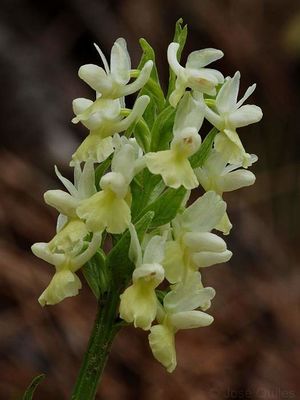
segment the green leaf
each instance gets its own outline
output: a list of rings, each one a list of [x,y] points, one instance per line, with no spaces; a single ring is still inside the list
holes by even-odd
[[[151,133],[147,124],[144,119],[145,118],[141,118],[135,125],[133,130],[134,134],[135,139],[136,137],[137,142],[139,145],[144,151],[144,152],[148,152],[150,148],[151,134]]]
[[[143,212],[144,213],[151,211],[155,213],[154,218],[152,219],[150,227],[153,228],[163,225],[169,222],[174,219],[183,202],[187,190],[183,187],[179,187],[181,188],[175,189],[169,188],[158,198],[144,209]]]
[[[192,168],[194,168],[201,167],[204,163],[208,156],[212,148],[212,145],[216,135],[219,132],[217,128],[213,127],[209,133],[208,133],[199,149],[194,155],[190,157],[190,161]]]
[[[128,256],[129,247],[131,238],[130,235],[129,230],[126,230],[121,238],[113,248],[108,255],[106,260],[107,264],[107,268],[111,271],[116,289],[123,288],[126,284],[132,273],[134,267],[131,261]],[[145,233],[149,227],[154,216],[153,212],[150,211],[144,214],[135,225],[136,231],[141,242]]]
[[[45,376],[45,374],[40,374],[34,378],[26,390],[22,398],[22,400],[32,400],[33,398],[34,393],[39,384],[44,380]]]
[[[96,254],[90,259],[82,269],[83,274],[92,291],[97,299],[99,299],[103,293],[107,291],[109,283],[109,275],[106,266],[105,257],[104,253],[99,249]]]
[[[171,140],[173,136],[172,132],[174,123],[175,115],[175,110],[172,106],[168,106],[159,114],[152,128],[151,135],[151,151],[155,151],[167,149]]]
[[[177,54],[177,58],[180,63],[180,61],[182,52],[186,42],[187,36],[187,25],[186,25],[182,27],[183,20],[181,17],[176,23],[175,28],[175,32],[173,40],[173,42],[179,43],[179,48]],[[167,97],[167,100],[173,91],[175,87],[176,76],[174,72],[170,69],[169,82]]]
[[[153,49],[150,45],[145,39],[141,38],[139,42],[143,52],[140,62],[138,66],[138,70],[141,70],[147,61],[152,60],[153,62],[153,66],[150,77],[148,81],[139,93],[139,96],[144,95],[148,95],[150,98],[150,102],[143,115],[144,118],[149,127],[152,127],[156,117],[157,113],[161,112],[165,105],[165,99],[164,94],[161,88],[155,60],[155,53]]]
[[[141,214],[141,210],[143,210],[149,202],[151,197],[153,198],[153,193],[157,185],[162,181],[160,176],[151,174],[148,169],[144,169],[139,175],[135,177],[134,181],[131,184],[132,203],[131,210],[133,220],[136,220],[136,217]],[[164,184],[161,190],[162,191],[165,186]],[[157,197],[158,195],[161,193],[157,193]]]
[[[112,157],[109,157],[98,166],[95,170],[95,184],[98,191],[100,189],[99,184],[101,177],[103,176],[110,166]]]
[[[141,59],[137,68],[139,70],[141,70],[147,61],[152,60],[154,64],[150,75],[153,80],[159,84],[159,78],[155,62],[155,53],[153,49],[146,39],[142,38],[140,38],[139,42],[143,52]]]

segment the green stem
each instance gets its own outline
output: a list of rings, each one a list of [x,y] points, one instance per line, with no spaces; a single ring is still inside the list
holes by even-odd
[[[99,303],[96,319],[94,325],[89,341],[87,350],[85,354],[75,387],[72,394],[71,400],[94,400],[95,398],[99,382],[101,377],[108,357],[113,340],[119,328],[116,325],[116,319],[119,302],[119,295],[116,290],[115,292],[111,291]]]

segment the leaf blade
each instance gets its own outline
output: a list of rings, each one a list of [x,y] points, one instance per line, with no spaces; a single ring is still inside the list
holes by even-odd
[[[22,398],[22,400],[32,400],[33,398],[34,393],[40,383],[44,380],[45,376],[45,374],[41,374],[35,377],[27,388]]]

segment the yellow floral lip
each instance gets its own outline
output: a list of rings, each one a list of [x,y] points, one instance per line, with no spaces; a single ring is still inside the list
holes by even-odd
[[[116,194],[110,190],[104,190],[95,194],[90,198],[83,201],[77,209],[78,217],[84,220],[89,230],[93,232],[98,232],[106,229],[109,232],[115,234],[121,234],[128,226],[131,219],[131,214],[130,209],[126,201],[122,198],[118,198]]]

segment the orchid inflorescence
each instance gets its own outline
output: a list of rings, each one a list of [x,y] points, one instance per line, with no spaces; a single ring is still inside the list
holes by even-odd
[[[105,68],[90,63],[79,68],[79,77],[95,91],[94,99],[78,98],[73,101],[74,123],[81,122],[90,132],[74,153],[70,164],[74,169],[74,183],[63,177],[56,167],[56,175],[67,190],[49,190],[44,194],[45,202],[59,211],[56,236],[48,243],[37,243],[32,246],[32,253],[55,266],[55,275],[38,300],[41,305],[52,305],[77,294],[82,285],[77,273],[81,267],[87,281],[98,299],[110,290],[118,290],[120,295],[119,318],[149,332],[149,343],[154,356],[171,373],[176,366],[175,335],[178,330],[209,326],[214,318],[207,313],[216,290],[202,285],[201,274],[203,268],[228,261],[232,255],[223,239],[211,231],[216,230],[227,235],[232,227],[226,209],[223,193],[251,185],[255,182],[255,175],[248,169],[258,158],[246,152],[236,129],[259,121],[262,117],[262,110],[254,105],[242,105],[255,90],[255,84],[250,87],[238,102],[240,73],[236,72],[233,77],[225,77],[217,70],[206,67],[223,56],[222,51],[211,48],[191,52],[184,67],[180,63],[180,56],[186,40],[186,29],[178,21],[174,41],[169,45],[167,54],[170,70],[168,95],[164,95],[159,82],[153,48],[142,38],[140,42],[143,52],[139,67],[133,71],[124,38],[117,39],[113,45],[109,64],[99,47],[95,45]],[[201,128],[205,118],[213,127],[202,142]],[[126,95],[138,93],[132,109],[126,108]],[[199,197],[192,203],[191,191],[201,186],[206,192],[202,195],[192,192]],[[104,252],[108,243],[112,243],[112,250]]]

